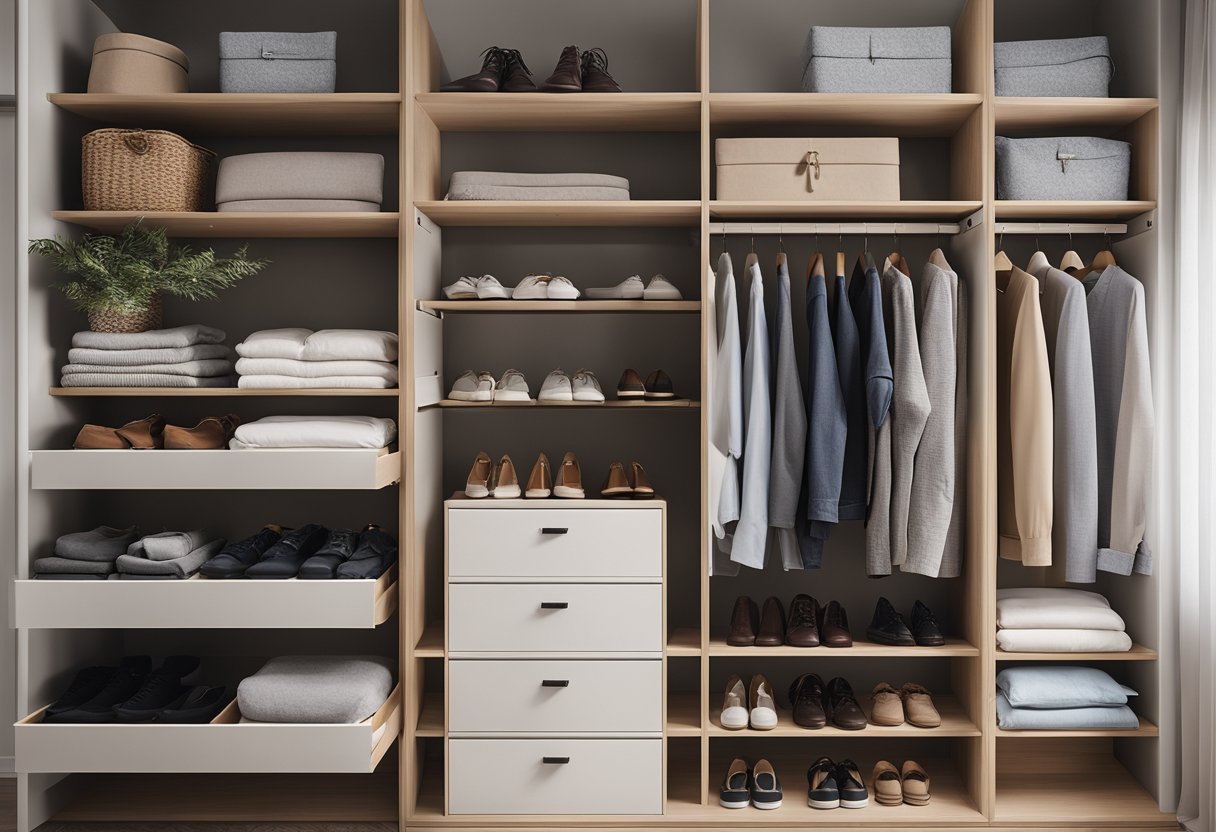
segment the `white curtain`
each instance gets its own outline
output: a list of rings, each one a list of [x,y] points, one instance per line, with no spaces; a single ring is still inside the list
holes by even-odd
[[[1180,506],[1179,568],[1177,574],[1181,710],[1180,717],[1182,790],[1178,816],[1193,832],[1216,832],[1216,699],[1213,695],[1216,668],[1216,466],[1216,275],[1212,267],[1216,262],[1216,108],[1216,0],[1186,0],[1182,111],[1179,153],[1179,248],[1178,252],[1179,368]]]

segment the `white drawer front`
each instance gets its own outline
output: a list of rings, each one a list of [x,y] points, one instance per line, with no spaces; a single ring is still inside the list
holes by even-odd
[[[505,509],[451,509],[448,514],[448,569],[450,578],[531,577],[661,577],[663,533],[661,509]]]
[[[449,585],[448,647],[451,652],[659,652],[662,648],[662,590],[660,585],[582,584],[505,584],[501,585],[455,584]]]
[[[534,661],[456,660],[449,663],[448,727],[450,732],[507,733],[659,732],[662,728],[662,682],[661,661],[656,660],[598,660]]]
[[[657,815],[662,813],[662,741],[657,739],[625,740],[614,739],[568,740],[457,739],[448,741],[448,772],[449,806],[451,814],[638,814]]]

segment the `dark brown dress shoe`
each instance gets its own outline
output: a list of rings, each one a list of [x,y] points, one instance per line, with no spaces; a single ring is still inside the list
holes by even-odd
[[[482,67],[479,72],[455,80],[441,87],[442,92],[496,92],[500,90],[511,92],[535,91],[535,84],[531,81],[530,74],[518,50],[508,49],[492,46],[481,53],[484,58]]]
[[[538,92],[537,87],[532,78],[532,73],[523,60],[519,50],[510,49],[504,50],[505,56],[505,65],[502,75],[501,90],[505,92]]]
[[[582,79],[582,88],[584,92],[595,92],[619,93],[623,90],[617,81],[609,74],[607,56],[603,49],[594,48],[584,52],[581,57]]]
[[[813,648],[820,646],[820,638],[818,624],[820,609],[818,602],[811,596],[804,594],[799,594],[794,597],[790,608],[786,632],[786,644],[795,647]]]
[[[645,399],[654,401],[663,400],[671,400],[677,398],[674,391],[674,386],[670,377],[664,370],[659,369],[652,372],[645,381]]]
[[[917,599],[912,610],[910,630],[917,646],[936,647],[945,645],[945,638],[931,610]]]
[[[150,449],[163,447],[164,418],[159,414],[152,414],[146,418],[128,423],[120,428],[115,429],[97,425],[85,424],[75,439],[73,447],[77,449]]]
[[[880,597],[877,602],[873,618],[866,632],[867,638],[874,643],[896,646],[915,646],[916,642],[900,614],[885,597]]]
[[[826,607],[822,608],[819,623],[819,633],[821,645],[831,648],[844,648],[851,647],[853,642],[849,628],[846,611],[838,602],[833,600]]]
[[[616,388],[616,395],[619,400],[640,400],[646,398],[647,390],[639,374],[632,367],[623,371]]]
[[[541,86],[541,91],[548,92],[583,92],[582,73],[578,47],[571,45],[563,49],[553,73]]]
[[[749,596],[739,596],[735,603],[727,640],[729,646],[754,646],[759,628],[759,609]]]
[[[827,718],[824,703],[825,690],[823,680],[816,674],[811,673],[798,676],[789,687],[789,698],[792,710],[792,717],[795,724],[808,729],[819,729],[826,726]]]
[[[203,418],[194,428],[185,428],[166,424],[164,431],[164,448],[169,449],[189,450],[194,449],[210,450],[226,449],[240,423],[240,418],[232,413],[225,416],[211,416]]]
[[[863,730],[868,723],[867,718],[855,696],[850,683],[841,677],[835,677],[826,685],[825,693],[827,717],[833,725],[844,730]]]
[[[764,603],[762,611],[759,631],[755,639],[755,646],[774,647],[785,645],[785,616],[783,606],[778,597],[770,596]]]

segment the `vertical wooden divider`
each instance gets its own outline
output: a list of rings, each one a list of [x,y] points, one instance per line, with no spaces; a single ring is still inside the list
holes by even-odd
[[[710,548],[713,544],[709,530],[708,481],[708,415],[713,403],[706,401],[709,350],[717,347],[708,342],[707,306],[704,301],[714,289],[708,278],[710,263],[709,213],[712,158],[709,99],[710,85],[710,0],[698,0],[697,33],[698,90],[701,94],[700,127],[700,272],[702,306],[700,331],[701,345],[701,400],[705,403],[701,409],[700,486],[701,511],[700,548],[703,560],[700,571],[700,664],[699,705],[701,732],[700,741],[700,803],[708,806],[710,774],[709,712],[711,693],[709,689],[710,584],[709,573]]]

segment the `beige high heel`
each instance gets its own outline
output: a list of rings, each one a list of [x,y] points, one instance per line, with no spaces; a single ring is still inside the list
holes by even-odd
[[[521,497],[521,490],[515,467],[509,455],[503,454],[494,470],[494,481],[492,492],[494,499],[512,499]]]

